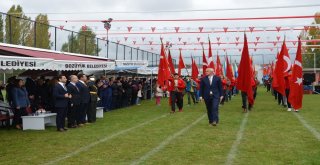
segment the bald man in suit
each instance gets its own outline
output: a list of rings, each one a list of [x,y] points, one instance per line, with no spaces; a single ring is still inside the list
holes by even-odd
[[[206,76],[201,79],[200,86],[200,100],[204,99],[206,106],[209,121],[209,125],[216,126],[219,122],[219,114],[218,107],[219,109],[219,104],[223,98],[223,94],[222,83],[220,77],[214,75],[214,70],[211,68],[207,68],[206,71]]]

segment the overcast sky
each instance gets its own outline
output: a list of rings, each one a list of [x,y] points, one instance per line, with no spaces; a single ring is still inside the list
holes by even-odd
[[[27,13],[58,13],[81,12],[110,12],[114,11],[118,12],[127,11],[157,11],[180,10],[216,9],[256,7],[277,6],[304,5],[309,4],[320,4],[319,0],[310,0],[306,1],[296,0],[201,0],[129,0],[53,0],[0,0],[0,12],[7,12],[12,5],[20,4],[27,15],[35,18],[34,14]],[[313,19],[308,19],[265,20],[245,21],[220,21],[198,22],[127,22],[121,23],[113,22],[110,32],[109,39],[115,41],[137,47],[137,45],[133,45],[133,41],[142,49],[150,50],[151,46],[157,54],[159,51],[160,45],[139,45],[140,44],[148,44],[150,40],[154,43],[159,43],[160,34],[154,35],[127,35],[111,35],[115,32],[127,32],[127,26],[133,26],[132,32],[151,32],[151,27],[156,27],[156,32],[173,32],[175,27],[180,27],[180,31],[197,31],[198,27],[204,27],[204,31],[209,30],[223,30],[223,26],[231,30],[251,27],[267,27],[267,29],[272,29],[279,25],[283,28],[300,27],[311,24]],[[74,20],[79,19],[84,20],[103,20],[111,17],[116,20],[129,19],[178,19],[201,18],[224,18],[247,17],[289,16],[304,15],[313,15],[318,11],[320,11],[320,7],[307,7],[309,8],[252,10],[230,11],[185,12],[139,13],[129,13],[63,14],[48,14],[50,20]],[[198,43],[197,38],[200,37],[200,41],[207,42],[208,34],[161,34],[165,41],[169,41],[174,44],[186,42],[187,46],[179,45],[173,45],[173,49],[177,49],[181,48],[186,49],[201,48],[201,45],[192,45],[192,43]],[[287,40],[295,40],[300,31],[287,31],[285,32],[260,32],[248,33],[248,38],[249,42],[256,41],[256,37],[260,37],[260,41],[264,42],[271,41],[276,41],[277,36],[286,36]],[[83,24],[92,27],[100,37],[105,37],[106,33],[102,23],[96,22],[92,23],[88,22],[77,23],[65,22],[50,22],[50,24],[58,26],[62,25],[67,29],[78,31]],[[221,37],[220,42],[235,42],[235,37],[240,37],[240,43],[243,39],[243,32],[237,33],[214,33],[209,35],[212,42],[217,42],[217,37]],[[224,55],[223,48],[236,48],[238,49],[227,50],[228,55],[235,55],[233,59],[238,61],[240,52],[237,50],[242,48],[242,43],[237,46],[233,44],[225,45],[221,45],[213,44],[214,54],[218,54],[215,49],[220,49],[218,53]],[[265,54],[265,62],[272,60],[277,50],[256,50],[258,51],[250,50],[250,54]],[[195,56],[200,56],[202,51],[187,50],[182,53],[188,58],[192,54]],[[257,48],[264,47],[275,47],[271,44],[261,43],[256,46]],[[257,56],[255,60],[258,64],[262,62],[261,56]],[[290,54],[295,54],[296,49],[290,48]],[[174,58],[178,57],[178,51],[173,51]],[[295,47],[292,43],[288,43],[288,47]],[[255,44],[250,44],[248,48],[254,48]],[[141,41],[142,36],[146,38],[144,42]],[[128,37],[127,42],[123,37]]]

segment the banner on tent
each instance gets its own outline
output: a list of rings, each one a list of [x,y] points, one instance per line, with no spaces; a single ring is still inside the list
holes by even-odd
[[[148,65],[148,61],[146,60],[116,60],[115,63],[116,61],[116,66],[119,67],[134,67],[138,68],[143,67],[147,67]]]
[[[112,70],[115,68],[115,64],[114,62],[100,61],[69,61],[59,60],[55,60],[53,63],[53,68],[52,66],[51,70]]]
[[[52,67],[52,63],[53,59],[37,58],[24,57],[8,56],[4,56],[0,55],[0,69],[4,70],[8,69],[12,69],[16,70],[16,69],[35,70],[42,70],[47,69]]]

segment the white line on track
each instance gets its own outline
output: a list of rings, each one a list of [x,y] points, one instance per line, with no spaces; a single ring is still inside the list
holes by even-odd
[[[293,113],[299,120],[303,125],[303,126],[309,130],[317,139],[318,140],[320,141],[320,134],[315,128],[308,124],[304,118],[300,115],[294,112]]]
[[[136,165],[141,163],[146,160],[150,157],[158,152],[171,142],[173,140],[177,137],[189,130],[192,127],[202,120],[206,115],[203,115],[199,117],[199,118],[189,125],[185,127],[179,131],[170,136],[159,144],[159,145],[148,152],[138,159],[132,162],[131,165]]]
[[[238,146],[241,142],[241,140],[243,136],[244,131],[248,118],[249,113],[250,112],[246,113],[241,123],[239,131],[238,131],[236,139],[233,144],[228,154],[227,159],[225,164],[228,165],[229,165],[233,164],[233,160],[235,159],[237,153],[238,147]]]
[[[168,115],[169,114],[165,114],[165,115],[160,116],[135,126],[118,132],[111,135],[103,138],[99,140],[89,144],[78,149],[65,155],[50,161],[44,164],[48,165],[51,164],[55,164],[63,160],[74,156],[82,152],[86,151],[95,146],[99,144],[107,141],[111,139],[124,134],[138,128],[146,125],[150,123],[160,119]]]

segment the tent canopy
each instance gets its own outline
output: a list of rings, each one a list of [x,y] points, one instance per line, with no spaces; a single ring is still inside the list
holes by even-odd
[[[0,65],[1,69],[23,69],[40,70],[44,69],[53,70],[61,70],[59,71],[68,70],[110,70],[114,69],[115,65],[114,61],[106,58],[70,53],[34,48],[22,46],[7,44],[0,43],[0,51],[1,57]]]

